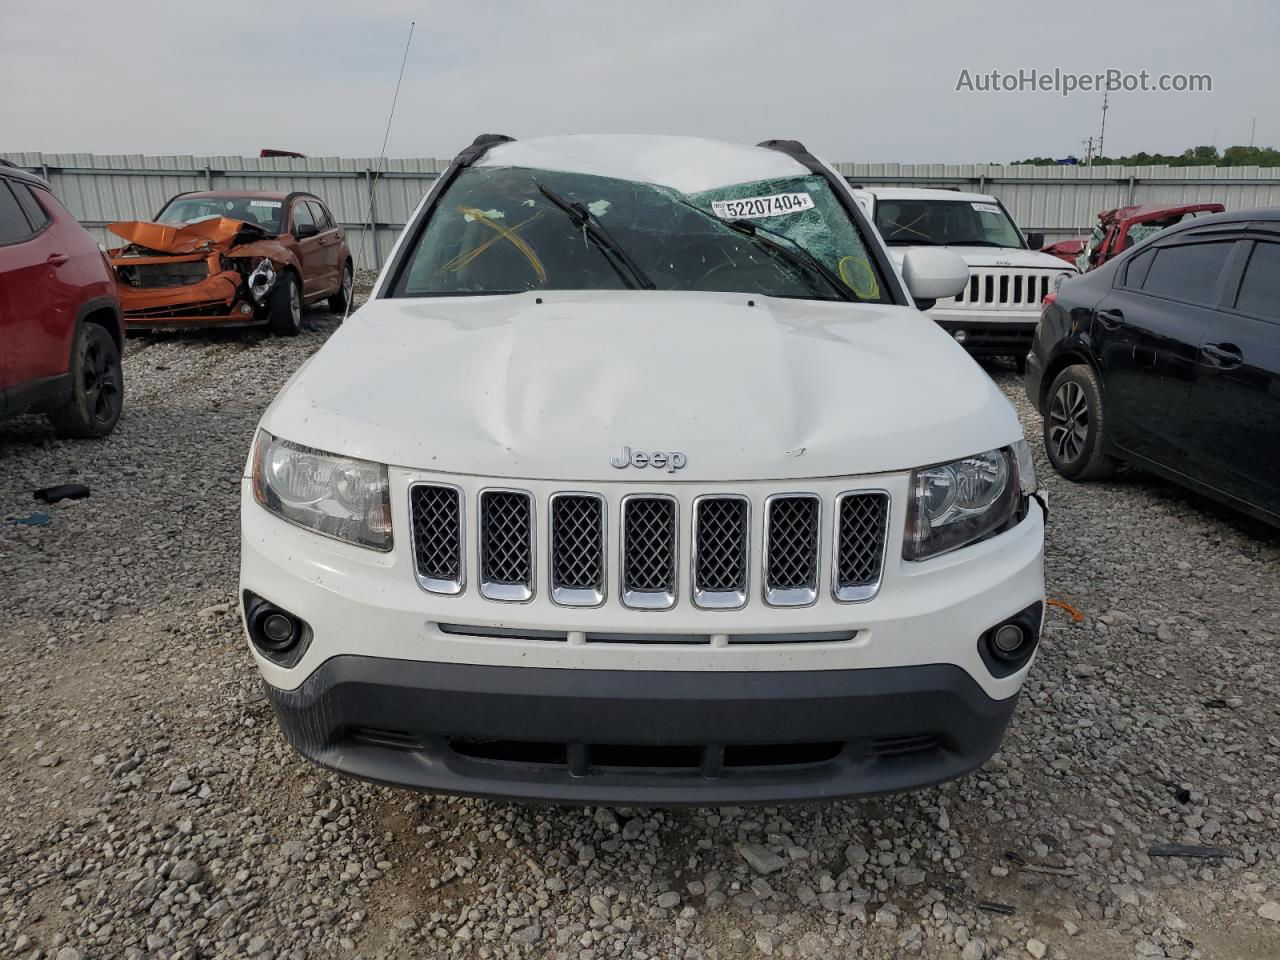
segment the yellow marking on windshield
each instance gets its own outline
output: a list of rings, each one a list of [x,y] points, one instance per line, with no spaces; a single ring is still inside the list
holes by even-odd
[[[878,299],[879,295],[878,283],[873,269],[865,258],[852,255],[842,257],[839,261],[838,266],[839,275],[843,282],[860,297],[864,299]]]
[[[524,221],[509,228],[494,221],[484,211],[468,206],[459,206],[459,212],[477,222],[495,231],[497,235],[470,249],[461,253],[440,267],[440,273],[457,271],[470,264],[497,242],[504,239],[513,244],[528,261],[542,283],[547,282],[547,274],[544,266],[534,250],[517,232],[525,226],[541,218],[543,214],[539,211]]]

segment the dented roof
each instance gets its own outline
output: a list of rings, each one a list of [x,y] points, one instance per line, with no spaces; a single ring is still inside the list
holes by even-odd
[[[776,150],[693,137],[647,135],[567,135],[506,142],[491,147],[475,165],[479,167],[523,167],[577,173],[663,185],[685,193],[696,193],[718,187],[770,179],[809,175],[810,171],[793,158]]]

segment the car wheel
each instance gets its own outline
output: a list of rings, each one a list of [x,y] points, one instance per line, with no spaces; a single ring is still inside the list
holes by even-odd
[[[270,294],[268,308],[269,326],[274,334],[284,336],[296,336],[302,329],[302,296],[296,276],[290,271],[284,271]]]
[[[114,429],[122,413],[124,380],[119,350],[109,332],[96,323],[84,323],[78,332],[71,367],[73,384],[70,398],[60,407],[50,411],[47,416],[55,429],[61,436],[73,438],[100,438],[109,435]]]
[[[1115,470],[1115,461],[1104,452],[1106,424],[1101,388],[1094,372],[1088,365],[1076,364],[1061,371],[1051,384],[1044,415],[1044,438],[1046,453],[1054,468],[1067,479],[1077,481],[1100,480]]]
[[[352,264],[349,260],[343,267],[340,287],[327,301],[330,311],[336,314],[345,314],[351,299],[353,287],[353,271]]]

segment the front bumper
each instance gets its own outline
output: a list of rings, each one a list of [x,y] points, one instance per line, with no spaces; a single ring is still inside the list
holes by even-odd
[[[992,699],[959,667],[941,664],[881,669],[714,673],[658,671],[540,669],[420,662],[346,655],[329,659],[294,690],[266,689],[290,744],[314,763],[360,778],[436,792],[596,804],[699,804],[791,802],[912,789],[958,777],[981,765],[997,749],[1018,698]]]
[[[1038,319],[1025,319],[1002,322],[971,321],[967,320],[936,317],[931,312],[930,317],[949,334],[955,337],[958,331],[964,331],[964,339],[959,343],[971,354],[993,356],[1025,356],[1033,341]]]

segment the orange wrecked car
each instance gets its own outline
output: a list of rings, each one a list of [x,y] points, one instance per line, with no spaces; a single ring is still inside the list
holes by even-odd
[[[346,311],[353,287],[353,263],[343,230],[317,196],[303,192],[212,191],[179,194],[170,200],[152,222],[116,222],[107,228],[126,243],[108,251],[116,276],[117,290],[127,329],[265,325],[277,334],[291,336],[301,331],[303,305],[327,299],[331,311]]]

